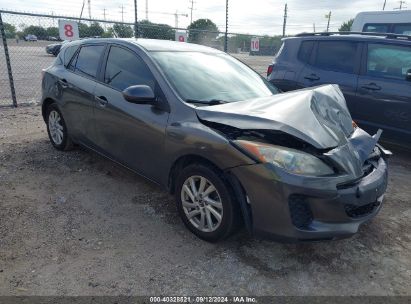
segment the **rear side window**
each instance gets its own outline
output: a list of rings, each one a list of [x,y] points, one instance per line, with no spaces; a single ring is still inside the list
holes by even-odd
[[[101,56],[104,50],[104,45],[93,45],[91,46],[85,46],[81,47],[80,51],[74,59],[71,64],[75,71],[89,76],[96,77],[97,75],[100,59]]]
[[[389,24],[365,24],[363,28],[363,32],[374,32],[385,33],[389,32]]]
[[[315,61],[315,65],[320,68],[326,70],[338,72],[349,73],[354,73],[354,66],[358,42],[342,41],[320,41],[318,44],[318,48]]]
[[[154,90],[155,81],[153,76],[146,64],[135,54],[120,47],[112,46],[110,49],[109,55],[107,61],[104,79],[104,82],[113,87],[121,91],[130,86],[135,85],[148,85]]]
[[[409,24],[397,24],[393,25],[393,32],[397,34],[411,35],[411,23],[407,23]]]
[[[411,68],[411,47],[391,45],[381,44],[368,44],[367,69],[367,75],[386,78],[402,79],[405,80],[407,71]]]
[[[312,52],[314,44],[314,41],[303,41],[301,44],[298,55],[298,59],[305,63],[308,63],[310,59]]]

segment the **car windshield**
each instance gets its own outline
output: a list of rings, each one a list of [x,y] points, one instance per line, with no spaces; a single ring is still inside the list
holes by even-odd
[[[222,53],[180,52],[172,52],[156,51],[151,53],[153,57],[162,69],[171,84],[183,100],[190,103],[214,105],[221,103],[231,102],[270,96],[279,92],[278,90],[261,76],[241,62],[226,54]]]

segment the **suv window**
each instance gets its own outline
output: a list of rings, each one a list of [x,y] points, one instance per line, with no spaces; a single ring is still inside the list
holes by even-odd
[[[348,73],[354,73],[354,61],[356,56],[356,52],[358,43],[349,41],[318,41],[318,47],[315,62],[315,66],[325,70]]]
[[[298,59],[305,63],[308,63],[310,59],[312,51],[314,45],[314,41],[303,41],[301,44],[298,55]]]
[[[121,91],[130,86],[135,85],[149,85],[154,91],[154,83],[155,85],[154,77],[144,62],[136,55],[131,52],[120,47],[111,46],[107,61],[104,79],[104,82]]]
[[[409,24],[395,24],[393,27],[393,32],[397,34],[411,35],[411,23],[407,23]]]
[[[380,24],[376,23],[378,24],[365,24],[363,28],[363,32],[371,32],[388,33],[389,31],[389,24]]]
[[[407,70],[411,69],[411,47],[391,45],[381,44],[372,44],[368,44],[367,69],[367,74],[372,76],[390,78],[401,79],[405,79],[406,77]]]
[[[88,46],[82,46],[80,50],[72,61],[69,68],[76,71],[89,76],[96,77],[97,75],[100,58],[103,52],[105,47],[102,45],[90,45]]]

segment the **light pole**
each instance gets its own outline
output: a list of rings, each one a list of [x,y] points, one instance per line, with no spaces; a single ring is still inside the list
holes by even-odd
[[[228,46],[228,0],[226,0],[226,21],[225,34],[224,51],[227,52]]]
[[[134,0],[135,17],[134,26],[134,32],[135,38],[138,38],[139,37],[138,28],[137,13],[137,0]]]

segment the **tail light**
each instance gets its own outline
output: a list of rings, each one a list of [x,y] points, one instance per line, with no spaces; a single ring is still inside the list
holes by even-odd
[[[45,75],[46,69],[42,69],[41,73],[42,77],[42,79],[43,79]]]
[[[268,66],[267,71],[267,77],[272,73],[273,69],[273,65],[272,64]]]

